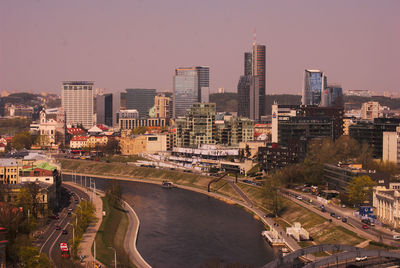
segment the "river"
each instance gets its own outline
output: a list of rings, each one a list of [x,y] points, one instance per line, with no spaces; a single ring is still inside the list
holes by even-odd
[[[257,267],[267,263],[277,256],[278,252],[270,247],[262,237],[261,233],[264,229],[263,224],[242,208],[221,201],[202,194],[177,188],[173,189],[166,189],[158,185],[136,182],[120,181],[123,191],[123,197],[135,210],[141,222],[137,244],[138,250],[146,261],[153,267],[199,267],[217,263],[224,264],[239,264]],[[97,188],[104,190],[109,182],[105,179],[95,179]]]

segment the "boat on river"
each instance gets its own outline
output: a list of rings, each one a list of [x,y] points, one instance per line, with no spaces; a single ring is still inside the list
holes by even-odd
[[[162,187],[165,188],[170,189],[172,188],[176,188],[177,186],[172,183],[172,182],[164,180],[162,183]]]

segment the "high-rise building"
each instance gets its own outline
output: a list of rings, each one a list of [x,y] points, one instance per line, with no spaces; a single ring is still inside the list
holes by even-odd
[[[307,70],[306,68],[305,72],[303,89],[302,96],[302,104],[305,105],[320,105],[321,103],[321,95],[323,91],[327,86],[327,81],[326,77],[322,71],[318,70]]]
[[[264,45],[258,45],[255,41],[253,45],[252,64],[252,74],[253,76],[257,76],[259,80],[259,112],[259,116],[265,115],[265,108],[266,74],[266,46]],[[259,120],[259,118],[256,119]]]
[[[252,75],[252,53],[250,52],[245,52],[244,55],[244,73],[245,77],[247,75]]]
[[[209,66],[197,66],[194,68],[196,68],[198,75],[198,102],[209,102],[210,79],[209,78],[210,69]]]
[[[148,118],[150,109],[154,106],[154,99],[156,95],[156,89],[149,89],[133,88],[131,89],[126,89],[126,109],[130,110],[132,109],[136,109],[139,113],[139,118]]]
[[[390,132],[383,132],[383,153],[382,160],[386,162],[387,161],[395,164],[399,166],[400,166],[400,126],[397,126],[396,131]]]
[[[185,115],[187,109],[189,109],[194,103],[198,102],[198,73],[196,69],[197,68],[189,67],[187,68],[181,68],[175,69],[175,73],[173,78],[174,92],[173,104],[174,106],[174,118]]]
[[[91,128],[93,125],[93,90],[94,82],[90,81],[66,81],[62,83],[62,106],[64,109],[66,116],[66,125],[75,125],[82,124],[86,128]]]
[[[338,106],[343,107],[344,105],[343,95],[342,91],[342,87],[339,85],[328,85],[323,91],[321,103],[321,107],[329,107]]]
[[[370,101],[368,102],[362,103],[361,112],[362,119],[370,120],[371,121],[379,117],[381,112],[382,108],[379,103],[380,102]]]
[[[113,94],[109,93],[111,94],[105,94],[97,95],[96,98],[96,115],[97,119],[96,123],[99,124],[104,124],[108,126],[113,126]]]

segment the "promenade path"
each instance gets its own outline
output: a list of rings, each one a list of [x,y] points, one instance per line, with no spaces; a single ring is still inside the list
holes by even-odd
[[[86,263],[85,267],[89,267],[88,264],[92,264],[95,260],[95,263],[99,264],[103,267],[106,267],[96,259],[96,262],[91,250],[95,237],[100,226],[102,221],[102,217],[103,205],[101,197],[104,195],[97,190],[92,201],[96,209],[95,214],[97,219],[94,223],[90,224],[86,231],[83,235],[80,245],[80,251],[79,255],[83,255],[88,256],[84,259]],[[82,191],[90,192],[87,194],[93,198],[92,192],[85,188],[73,182],[63,181],[63,183],[79,189]]]

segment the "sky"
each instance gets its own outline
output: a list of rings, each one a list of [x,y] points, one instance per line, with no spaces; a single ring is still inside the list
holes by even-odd
[[[95,80],[95,87],[105,88],[106,92],[114,92],[136,87],[155,88],[159,91],[172,91],[174,69],[180,67],[204,65],[210,66],[210,80],[212,93],[222,86],[227,91],[236,92],[239,76],[243,74],[243,53],[251,50],[255,30],[257,42],[267,46],[267,94],[286,93],[301,93],[304,69],[319,69],[325,72],[329,83],[340,83],[345,91],[351,89],[366,89],[381,93],[387,91],[396,93],[400,91],[400,0],[337,0],[333,1],[313,0],[281,0],[277,1],[261,0],[204,0],[200,1],[184,0],[35,0],[0,0],[0,91],[46,91],[60,94],[62,80]]]

